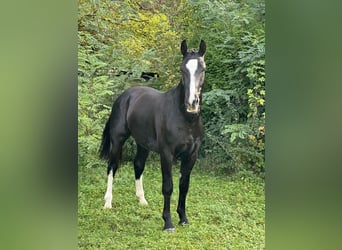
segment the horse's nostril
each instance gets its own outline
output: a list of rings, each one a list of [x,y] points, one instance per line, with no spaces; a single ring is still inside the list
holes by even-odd
[[[192,101],[192,106],[194,106],[198,104],[199,104],[199,99],[197,96],[193,102]]]

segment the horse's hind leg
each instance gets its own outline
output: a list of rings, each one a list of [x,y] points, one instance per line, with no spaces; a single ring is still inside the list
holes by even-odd
[[[110,160],[107,170],[107,189],[104,197],[105,203],[104,208],[112,208],[112,191],[113,179],[115,175],[115,173],[118,167],[118,163],[114,161]]]
[[[135,177],[136,191],[136,195],[139,200],[139,203],[143,205],[147,205],[148,204],[144,196],[143,184],[142,180],[143,174],[142,176],[144,169],[146,160],[148,156],[149,152],[148,150],[144,148],[139,145],[137,145],[137,153],[134,162]]]
[[[119,163],[121,155],[122,146],[125,140],[125,139],[118,140],[119,137],[117,137],[115,142],[112,141],[112,146],[110,158],[108,163],[107,174],[108,177],[107,182],[107,189],[104,197],[105,203],[104,208],[112,208],[112,190],[113,180],[116,172],[119,166]]]

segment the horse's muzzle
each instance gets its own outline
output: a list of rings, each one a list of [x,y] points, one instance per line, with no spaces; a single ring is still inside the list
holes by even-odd
[[[187,113],[194,114],[195,114],[199,113],[200,109],[200,107],[197,103],[196,105],[186,105],[186,109]]]
[[[199,113],[200,109],[200,106],[199,97],[196,96],[194,100],[193,100],[191,104],[187,103],[186,104],[186,110],[188,113],[195,114]]]

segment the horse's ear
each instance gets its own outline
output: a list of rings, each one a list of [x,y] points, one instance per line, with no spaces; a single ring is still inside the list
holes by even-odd
[[[187,51],[187,45],[186,40],[183,40],[181,44],[181,51],[184,57],[186,55]]]
[[[205,54],[206,50],[206,44],[204,40],[201,40],[200,45],[199,52],[197,52],[201,55],[199,56],[203,56]]]

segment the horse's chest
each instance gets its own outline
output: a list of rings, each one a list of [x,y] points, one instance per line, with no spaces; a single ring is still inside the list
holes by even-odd
[[[178,155],[186,152],[191,153],[196,150],[197,150],[201,141],[201,137],[197,130],[192,128],[177,128],[170,133],[170,136],[169,140],[170,144],[168,145],[171,145],[175,155]]]
[[[197,138],[195,131],[189,128],[190,129],[182,129],[179,131],[179,135],[180,139],[179,142],[182,144],[193,144],[196,140],[196,136]]]

